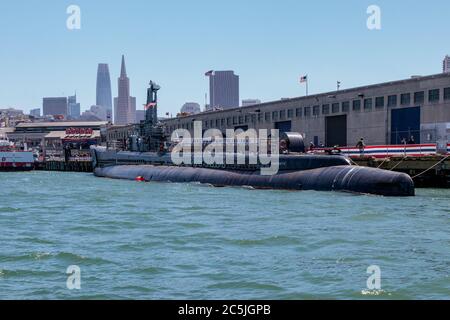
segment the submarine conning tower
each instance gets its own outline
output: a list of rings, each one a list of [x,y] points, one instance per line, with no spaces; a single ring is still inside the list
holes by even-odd
[[[161,152],[162,148],[166,139],[164,133],[163,127],[158,120],[158,91],[162,88],[154,82],[150,80],[149,87],[147,90],[147,102],[145,106],[146,111],[145,116],[145,120],[140,122],[139,138],[140,142],[137,150],[129,150],[129,151],[152,152]]]

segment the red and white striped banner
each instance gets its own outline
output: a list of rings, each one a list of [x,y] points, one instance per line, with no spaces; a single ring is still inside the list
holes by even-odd
[[[367,146],[362,150],[356,147],[345,147],[339,148],[342,152],[342,153],[351,157],[358,157],[362,156],[379,158],[398,157],[406,156],[417,157],[437,155],[438,151],[436,144],[416,144],[414,145],[389,145]],[[447,146],[447,154],[450,154],[450,142]],[[326,149],[313,149],[316,151],[326,151]]]

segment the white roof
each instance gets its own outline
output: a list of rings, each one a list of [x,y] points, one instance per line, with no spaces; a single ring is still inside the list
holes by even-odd
[[[49,133],[45,136],[45,139],[63,139],[67,138],[76,137],[80,136],[80,138],[90,139],[102,137],[101,136],[100,130],[93,130],[93,131],[92,135],[88,136],[89,135],[69,135],[64,131],[53,131]]]
[[[18,128],[31,128],[52,127],[65,127],[69,128],[74,127],[86,127],[99,126],[106,125],[109,123],[106,121],[102,121],[82,122],[78,122],[64,121],[62,122],[45,122],[25,123],[21,123],[16,126]]]

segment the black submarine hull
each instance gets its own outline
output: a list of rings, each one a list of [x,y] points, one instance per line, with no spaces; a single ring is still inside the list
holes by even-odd
[[[349,166],[333,166],[301,171],[280,171],[277,175],[267,176],[262,175],[257,171],[246,171],[224,170],[195,167],[185,167],[156,165],[117,165],[115,166],[97,167],[94,172],[95,176],[108,178],[134,180],[138,177],[142,177],[145,181],[156,182],[190,183],[194,182],[216,186],[224,186],[251,187],[258,189],[303,190],[328,191],[338,191],[387,196],[415,196],[414,182],[407,174],[365,167]]]

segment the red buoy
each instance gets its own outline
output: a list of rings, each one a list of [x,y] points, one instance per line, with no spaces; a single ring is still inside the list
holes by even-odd
[[[145,178],[141,176],[139,176],[135,178],[135,181],[140,182],[145,182]]]

